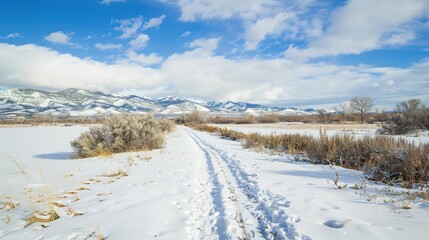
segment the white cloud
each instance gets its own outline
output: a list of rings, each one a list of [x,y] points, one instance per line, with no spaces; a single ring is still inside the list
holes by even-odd
[[[101,43],[97,43],[93,46],[99,50],[103,51],[108,50],[113,50],[122,48],[122,44],[113,44],[109,43],[105,44]]]
[[[144,34],[139,34],[135,39],[131,40],[129,44],[133,50],[140,50],[146,47],[149,40],[150,39],[148,35]]]
[[[135,65],[130,65],[108,64],[89,59],[83,59],[67,54],[62,54],[56,51],[46,48],[31,44],[27,45],[18,46],[6,44],[0,44],[0,82],[0,86],[11,88],[12,87],[28,87],[53,89],[76,88],[105,91],[118,91],[126,89],[141,88],[154,88],[164,84],[164,76],[160,71]]]
[[[281,4],[281,1],[275,0],[222,0],[211,1],[203,0],[177,0],[176,3],[181,9],[181,15],[180,19],[183,21],[194,21],[198,19],[206,20],[207,19],[226,19],[234,17],[238,17],[244,19],[251,19],[257,16],[264,15],[272,11]]]
[[[133,64],[131,63],[139,64],[143,66],[150,66],[158,64],[162,62],[164,58],[160,56],[155,53],[152,53],[148,55],[143,54],[139,54],[132,50],[128,50],[126,54],[127,58],[118,60],[117,63],[120,64]]]
[[[140,16],[136,18],[123,19],[119,20],[115,20],[116,23],[120,23],[118,24],[120,25],[114,28],[117,31],[119,31],[123,33],[117,38],[122,39],[127,39],[132,37],[137,34],[138,31],[142,25],[143,18],[144,17]]]
[[[19,33],[10,33],[12,34],[8,34],[5,38],[6,39],[11,39],[20,37],[22,35]]]
[[[301,105],[335,103],[349,99],[355,95],[371,95],[380,102],[385,100],[392,107],[398,99],[387,99],[392,95],[401,96],[403,100],[414,94],[418,96],[429,96],[424,86],[429,84],[429,68],[423,71],[424,65],[429,66],[429,61],[422,63],[422,66],[401,69],[389,68],[378,69],[366,66],[340,66],[323,63],[307,63],[292,61],[285,59],[275,59],[267,60],[255,58],[249,59],[232,60],[222,56],[200,54],[200,48],[195,49],[181,54],[175,54],[164,60],[161,70],[184,96],[200,97],[206,99],[224,99],[284,105]]]
[[[246,30],[245,36],[246,40],[245,46],[246,50],[252,50],[256,49],[259,43],[264,40],[266,36],[271,35],[276,35],[280,34],[287,29],[288,25],[286,23],[287,20],[293,19],[296,17],[294,13],[290,12],[282,12],[273,17],[264,18],[258,20]]]
[[[376,68],[368,66],[340,66],[332,64],[299,62],[281,58],[267,60],[258,58],[244,59],[229,59],[224,56],[216,55],[212,52],[217,46],[219,39],[199,39],[190,44],[193,48],[186,52],[173,54],[164,60],[154,53],[149,55],[139,54],[133,51],[127,51],[125,59],[114,64],[108,64],[89,59],[83,59],[67,54],[62,54],[47,48],[34,45],[15,46],[8,44],[0,44],[0,87],[28,87],[54,89],[62,89],[71,87],[105,91],[116,91],[136,89],[146,91],[150,97],[157,97],[169,94],[206,99],[224,99],[287,106],[304,106],[342,102],[348,100],[355,95],[368,95],[375,98],[377,104],[393,108],[394,103],[414,97],[423,98],[427,102],[429,98],[427,87],[429,83],[429,59],[405,68]],[[159,68],[143,67],[160,63]]]
[[[127,1],[125,0],[102,0],[101,3],[102,4],[109,5],[113,3],[124,3]]]
[[[179,36],[183,37],[189,37],[187,36],[191,35],[192,32],[191,31],[187,31],[185,32]]]
[[[327,29],[320,37],[309,43],[308,49],[300,49],[292,48],[285,53],[290,56],[302,56],[315,57],[328,55],[349,54],[359,54],[366,51],[382,48],[386,45],[397,45],[406,43],[415,38],[415,27],[411,24],[416,20],[429,15],[429,12],[424,9],[429,9],[429,2],[425,0],[380,0],[376,1],[370,0],[349,0],[345,6],[339,8],[332,13],[331,18],[331,24]]]
[[[44,39],[52,43],[57,44],[62,44],[71,45],[70,41],[70,37],[68,35],[61,31],[57,31],[59,32],[55,32],[51,33],[47,36]]]
[[[217,49],[220,39],[221,38],[210,38],[208,39],[204,38],[200,38],[198,39],[197,39],[188,44],[188,47],[191,48],[196,48],[211,52]]]
[[[161,15],[161,16],[157,18],[153,18],[148,21],[143,25],[142,30],[145,30],[151,28],[157,27],[161,25],[166,16],[165,15]]]

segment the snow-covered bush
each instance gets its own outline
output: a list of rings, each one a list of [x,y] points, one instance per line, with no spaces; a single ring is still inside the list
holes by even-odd
[[[149,150],[161,148],[164,143],[164,133],[173,130],[173,124],[167,120],[158,120],[149,115],[144,116],[130,115],[117,115],[106,119],[103,125],[99,127],[92,127],[89,131],[82,134],[75,140],[70,143],[79,158],[90,157],[130,151]]]

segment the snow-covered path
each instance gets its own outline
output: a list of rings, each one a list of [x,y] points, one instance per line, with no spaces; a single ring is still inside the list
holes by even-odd
[[[259,188],[257,181],[242,168],[239,161],[221,149],[214,146],[209,143],[201,136],[197,132],[187,129],[186,132],[194,141],[204,154],[207,170],[209,174],[212,196],[211,201],[214,207],[213,211],[218,213],[215,222],[217,227],[211,235],[218,235],[220,239],[301,239],[303,238],[296,230],[286,212],[289,203],[284,197],[271,193],[270,191]]]
[[[0,143],[3,147],[0,151],[0,204],[9,201],[16,203],[16,209],[0,209],[0,239],[96,239],[97,228],[108,239],[309,239],[426,239],[429,222],[429,205],[425,202],[412,202],[411,210],[395,209],[375,197],[367,202],[370,192],[382,186],[366,183],[368,190],[356,190],[349,188],[355,183],[362,183],[362,173],[337,167],[341,184],[348,184],[348,188],[339,190],[329,181],[335,177],[335,171],[329,167],[290,161],[291,155],[275,155],[242,148],[240,143],[220,138],[216,136],[179,126],[168,138],[164,149],[147,152],[124,153],[108,158],[92,158],[77,160],[62,158],[72,151],[68,143],[85,128],[77,127],[69,128],[59,127],[0,129]],[[65,205],[65,207],[54,206],[61,218],[49,223],[35,223],[25,228],[23,220],[34,212],[48,206],[51,201]],[[107,176],[119,170],[127,171],[128,176]],[[24,170],[23,174],[9,157],[13,157]],[[74,211],[84,215],[70,214]],[[43,196],[40,203],[37,195]]]

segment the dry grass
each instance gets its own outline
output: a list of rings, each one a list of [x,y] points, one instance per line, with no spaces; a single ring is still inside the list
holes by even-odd
[[[330,164],[364,171],[369,179],[387,182],[401,182],[403,187],[411,187],[415,184],[426,184],[429,180],[429,144],[421,145],[417,145],[409,143],[404,140],[386,136],[367,136],[356,138],[350,135],[338,135],[329,137],[325,130],[320,129],[319,138],[305,135],[296,134],[264,135],[256,133],[246,134],[224,128],[216,128],[216,131],[213,126],[197,126],[196,129],[203,130],[207,129],[211,132],[215,132],[223,137],[234,140],[240,140],[244,142],[242,147],[249,148],[257,148],[262,147],[294,154],[301,154],[311,162],[317,164]]]
[[[97,227],[96,227],[88,232],[87,236],[86,236],[82,239],[86,240],[91,238],[94,237],[98,240],[105,240],[106,238],[102,232],[101,231],[98,225]]]
[[[74,217],[84,215],[84,213],[82,212],[76,211],[73,209],[69,207],[66,212],[67,214],[68,215],[72,217]]]
[[[27,175],[27,172],[24,165],[18,161],[15,157],[11,156],[9,156],[9,159],[16,165],[19,170],[21,174],[26,175]]]
[[[41,223],[45,223],[54,221],[60,218],[56,212],[52,209],[51,209],[47,211],[38,212],[34,213],[29,217],[26,220],[25,218],[26,223],[26,227],[37,222]]]
[[[107,173],[100,176],[107,177],[123,177],[128,176],[128,172],[122,169],[120,169],[116,170],[117,171],[111,173]]]
[[[0,208],[2,210],[11,210],[16,208],[16,204],[11,201],[3,201],[2,203],[2,207],[1,205]]]

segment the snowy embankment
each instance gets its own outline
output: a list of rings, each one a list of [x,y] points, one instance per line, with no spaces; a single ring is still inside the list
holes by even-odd
[[[391,193],[399,190],[365,182],[360,172],[350,170],[290,161],[292,155],[275,155],[242,149],[241,144],[180,126],[169,136],[164,149],[145,152],[117,154],[110,158],[65,159],[71,152],[69,142],[87,128],[81,127],[34,127],[28,128],[0,128],[0,187],[1,203],[14,202],[17,208],[0,210],[0,239],[96,239],[97,233],[112,239],[363,239],[423,239],[427,238],[429,203],[412,200],[404,200]],[[61,218],[49,223],[35,223],[26,227],[23,219],[44,208],[53,208]],[[338,171],[340,184],[347,184],[347,188],[339,189],[332,183]],[[355,184],[364,188],[358,190],[349,188]],[[119,169],[129,175],[117,174]],[[408,210],[401,209],[405,205],[412,208]]]

